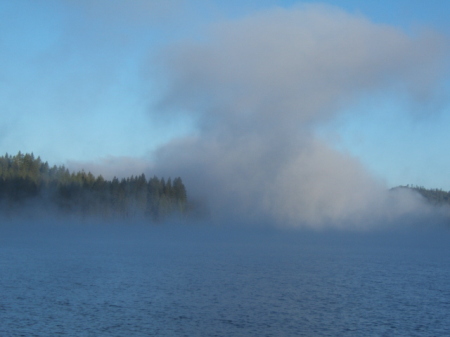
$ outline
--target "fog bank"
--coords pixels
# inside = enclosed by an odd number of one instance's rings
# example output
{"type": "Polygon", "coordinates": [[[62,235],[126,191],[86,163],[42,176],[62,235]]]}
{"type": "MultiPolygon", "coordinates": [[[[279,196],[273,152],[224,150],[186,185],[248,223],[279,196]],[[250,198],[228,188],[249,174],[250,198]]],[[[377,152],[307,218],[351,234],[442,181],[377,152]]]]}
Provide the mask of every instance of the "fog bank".
{"type": "Polygon", "coordinates": [[[227,220],[272,221],[280,225],[324,227],[329,226],[359,226],[373,222],[380,222],[424,209],[419,198],[406,192],[390,193],[384,183],[369,173],[355,157],[337,151],[315,134],[315,128],[329,121],[363,95],[388,91],[406,95],[412,100],[425,103],[433,99],[433,91],[439,83],[439,77],[448,43],[441,36],[429,31],[412,36],[393,27],[374,23],[363,17],[349,14],[333,7],[313,5],[288,9],[275,9],[214,26],[205,41],[184,41],[167,48],[159,57],[160,75],[167,81],[166,95],[156,109],[162,114],[187,114],[198,123],[196,135],[172,141],[156,151],[152,171],[160,174],[183,177],[190,197],[206,203],[214,220],[227,220]]]}

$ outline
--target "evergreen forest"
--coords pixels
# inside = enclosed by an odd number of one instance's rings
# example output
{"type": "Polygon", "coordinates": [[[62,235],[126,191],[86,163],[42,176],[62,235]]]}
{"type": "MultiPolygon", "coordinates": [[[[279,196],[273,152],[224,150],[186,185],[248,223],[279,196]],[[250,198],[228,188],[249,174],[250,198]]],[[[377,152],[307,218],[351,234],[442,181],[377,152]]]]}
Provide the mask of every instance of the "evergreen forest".
{"type": "Polygon", "coordinates": [[[447,192],[441,189],[428,189],[422,186],[407,185],[405,186],[400,186],[397,188],[408,188],[418,193],[425,199],[430,203],[437,206],[444,205],[449,205],[450,207],[450,192],[447,192]]]}
{"type": "Polygon", "coordinates": [[[84,217],[118,218],[143,217],[153,221],[160,220],[171,215],[184,215],[187,210],[187,195],[185,187],[180,177],[167,179],[155,177],[148,179],[143,175],[120,179],[115,177],[111,180],[104,179],[101,175],[95,176],[89,172],[71,172],[64,166],[52,166],[32,154],[24,154],[20,152],[16,155],[5,155],[0,158],[0,214],[8,216],[19,214],[25,209],[29,212],[53,212],[84,217]]]}

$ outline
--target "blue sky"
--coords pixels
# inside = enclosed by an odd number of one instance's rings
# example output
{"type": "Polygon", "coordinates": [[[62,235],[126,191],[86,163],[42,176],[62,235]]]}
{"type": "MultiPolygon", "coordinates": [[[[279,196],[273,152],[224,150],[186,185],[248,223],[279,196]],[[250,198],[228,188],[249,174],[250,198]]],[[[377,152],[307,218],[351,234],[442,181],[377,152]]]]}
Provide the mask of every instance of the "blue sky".
{"type": "MultiPolygon", "coordinates": [[[[219,23],[231,23],[280,6],[288,11],[304,4],[300,1],[195,1],[93,0],[0,0],[0,149],[1,153],[33,152],[51,163],[78,166],[73,163],[105,162],[109,158],[126,158],[121,167],[154,160],[154,151],[172,140],[198,134],[200,127],[195,114],[185,114],[183,105],[168,113],[157,111],[170,83],[158,60],[167,48],[187,42],[210,43],[212,27],[219,23]]],[[[353,104],[344,105],[338,114],[313,128],[316,135],[341,152],[356,157],[371,173],[390,187],[402,184],[415,184],[450,190],[450,157],[445,154],[450,142],[450,80],[446,67],[442,64],[443,81],[433,86],[430,98],[423,101],[406,98],[398,91],[378,89],[360,97],[353,104]]],[[[338,7],[351,15],[362,16],[377,25],[389,25],[412,36],[423,30],[433,30],[448,40],[450,33],[450,3],[436,0],[343,1],[320,2],[338,7]]]]}

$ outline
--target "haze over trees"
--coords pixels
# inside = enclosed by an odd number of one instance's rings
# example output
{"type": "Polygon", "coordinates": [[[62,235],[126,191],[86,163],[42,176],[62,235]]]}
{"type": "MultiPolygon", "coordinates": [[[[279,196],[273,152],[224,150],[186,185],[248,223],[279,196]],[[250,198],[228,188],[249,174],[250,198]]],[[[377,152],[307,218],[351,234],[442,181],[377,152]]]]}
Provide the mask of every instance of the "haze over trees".
{"type": "Polygon", "coordinates": [[[431,204],[436,206],[445,205],[450,206],[450,191],[448,192],[445,191],[441,189],[428,189],[422,186],[407,185],[405,186],[400,186],[396,188],[407,188],[412,190],[420,194],[425,200],[431,204]]]}
{"type": "Polygon", "coordinates": [[[32,154],[24,154],[20,152],[15,156],[7,155],[0,157],[0,211],[3,215],[12,216],[19,213],[24,209],[37,212],[42,211],[53,211],[65,214],[86,217],[91,216],[105,218],[141,217],[153,220],[159,220],[170,215],[179,214],[185,214],[187,210],[187,195],[185,187],[180,177],[167,179],[155,177],[147,179],[144,174],[121,179],[115,177],[111,180],[104,179],[101,175],[95,176],[89,172],[71,172],[64,166],[52,166],[32,154]],[[35,207],[23,208],[27,206],[35,207]]]}
{"type": "MultiPolygon", "coordinates": [[[[5,155],[0,157],[0,216],[13,216],[21,213],[25,210],[31,214],[43,212],[54,212],[58,214],[111,219],[134,218],[145,218],[151,221],[157,221],[173,215],[186,215],[190,207],[188,202],[186,189],[180,177],[164,179],[154,176],[148,180],[144,174],[121,179],[115,177],[111,180],[104,179],[101,175],[97,176],[85,171],[71,172],[64,166],[52,166],[31,154],[24,154],[20,152],[16,155],[5,155]]],[[[439,189],[427,189],[423,187],[406,185],[397,187],[412,189],[419,194],[432,205],[443,205],[450,206],[450,193],[439,189]]]]}

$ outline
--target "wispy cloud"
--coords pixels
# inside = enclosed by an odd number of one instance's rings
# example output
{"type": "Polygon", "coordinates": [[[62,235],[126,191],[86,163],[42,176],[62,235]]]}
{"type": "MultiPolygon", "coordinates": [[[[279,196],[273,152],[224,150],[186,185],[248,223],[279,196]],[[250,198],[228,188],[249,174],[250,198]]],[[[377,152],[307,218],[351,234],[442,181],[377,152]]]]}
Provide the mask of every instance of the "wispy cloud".
{"type": "Polygon", "coordinates": [[[286,224],[322,226],[329,224],[359,223],[362,218],[400,214],[410,210],[415,201],[388,194],[384,185],[372,177],[355,158],[337,151],[314,135],[315,127],[335,116],[345,106],[364,94],[386,90],[400,90],[417,102],[429,100],[438,84],[443,57],[448,51],[448,41],[431,31],[413,37],[393,27],[373,23],[364,17],[351,15],[331,6],[302,6],[294,9],[273,9],[239,20],[215,25],[207,41],[179,43],[167,49],[160,59],[168,79],[168,91],[158,107],[162,114],[180,110],[198,120],[198,134],[194,137],[176,140],[159,149],[155,155],[155,170],[183,177],[191,194],[208,202],[213,216],[259,220],[264,219],[286,224]]]}

